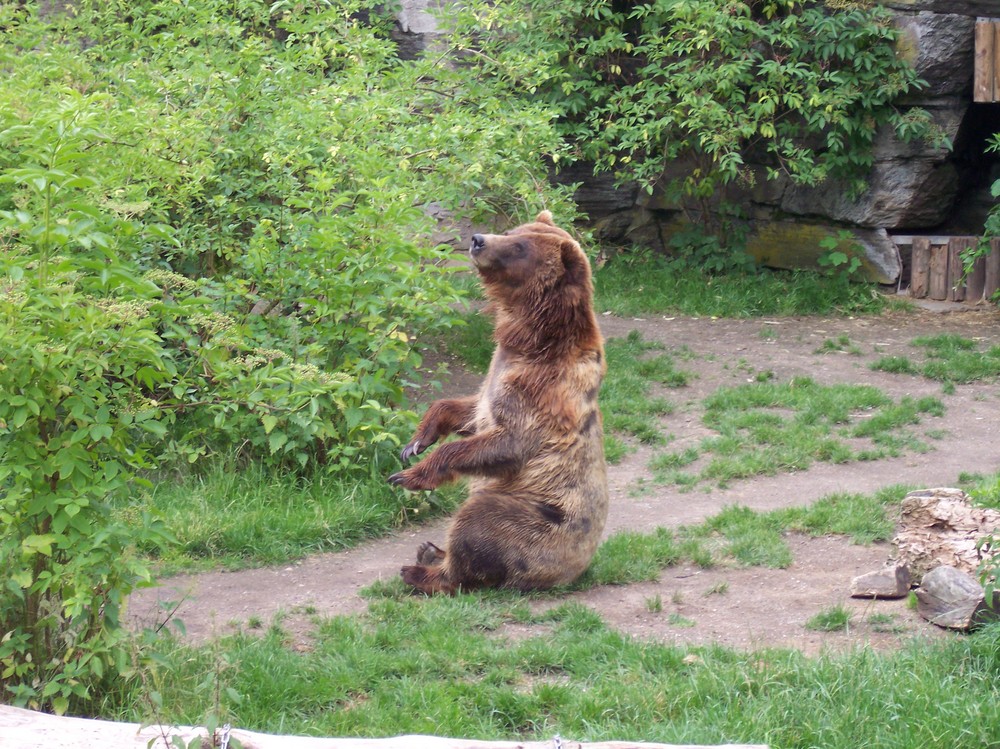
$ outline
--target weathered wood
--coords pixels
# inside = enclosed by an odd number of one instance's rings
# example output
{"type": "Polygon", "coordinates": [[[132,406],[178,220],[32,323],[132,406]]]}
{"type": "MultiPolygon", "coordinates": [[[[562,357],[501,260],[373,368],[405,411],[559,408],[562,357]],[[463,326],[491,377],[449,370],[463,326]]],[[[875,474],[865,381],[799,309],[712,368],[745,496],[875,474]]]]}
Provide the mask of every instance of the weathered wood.
{"type": "Polygon", "coordinates": [[[910,295],[915,298],[925,298],[929,290],[930,258],[931,243],[929,237],[914,237],[912,241],[911,264],[910,295]]]}
{"type": "Polygon", "coordinates": [[[970,497],[958,488],[936,488],[911,492],[901,502],[899,528],[893,542],[897,549],[896,562],[907,566],[915,577],[941,565],[955,567],[970,574],[975,574],[980,562],[990,554],[976,549],[977,542],[1000,527],[1000,511],[973,505],[970,497]]]}
{"type": "Polygon", "coordinates": [[[975,52],[973,93],[975,102],[986,103],[994,101],[994,68],[995,26],[992,22],[980,18],[975,25],[975,52]]]}
{"type": "Polygon", "coordinates": [[[967,631],[982,623],[996,618],[996,610],[986,605],[982,586],[971,575],[949,566],[940,566],[927,573],[922,579],[920,588],[916,592],[918,603],[917,610],[921,616],[936,625],[947,628],[967,631]]]}
{"type": "Polygon", "coordinates": [[[996,238],[991,240],[991,252],[986,256],[985,263],[984,295],[988,301],[996,291],[1000,289],[1000,239],[996,238]]]}
{"type": "Polygon", "coordinates": [[[985,278],[985,258],[980,257],[975,260],[971,270],[966,279],[966,302],[978,303],[984,300],[985,278]]]}
{"type": "MultiPolygon", "coordinates": [[[[204,730],[188,727],[160,728],[75,718],[61,717],[0,705],[0,747],[17,749],[144,749],[148,746],[157,749],[166,749],[163,738],[164,731],[168,739],[176,735],[186,741],[205,734],[204,730]]],[[[623,741],[581,743],[567,739],[543,741],[485,741],[417,735],[380,739],[346,739],[279,736],[233,729],[231,736],[241,742],[245,749],[553,749],[557,745],[567,749],[697,749],[692,746],[623,741]]],[[[768,749],[765,745],[724,745],[724,749],[768,749]]]]}
{"type": "Polygon", "coordinates": [[[1000,102],[1000,22],[993,20],[993,43],[992,47],[993,63],[993,70],[992,74],[993,84],[993,102],[1000,102]]]}
{"type": "Polygon", "coordinates": [[[930,262],[928,296],[933,300],[945,300],[948,295],[948,245],[932,245],[930,251],[930,262]]]}
{"type": "Polygon", "coordinates": [[[962,255],[965,250],[974,245],[974,240],[967,237],[951,237],[948,242],[948,300],[957,302],[966,301],[966,285],[964,277],[964,263],[962,255]]]}

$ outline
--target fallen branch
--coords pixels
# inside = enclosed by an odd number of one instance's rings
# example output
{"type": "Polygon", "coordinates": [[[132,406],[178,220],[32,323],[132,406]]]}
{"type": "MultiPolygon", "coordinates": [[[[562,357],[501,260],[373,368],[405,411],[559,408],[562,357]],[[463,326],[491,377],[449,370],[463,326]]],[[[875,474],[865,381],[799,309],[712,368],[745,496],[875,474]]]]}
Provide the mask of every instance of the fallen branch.
{"type": "MultiPolygon", "coordinates": [[[[180,737],[186,744],[196,737],[205,737],[205,730],[191,727],[142,727],[138,724],[120,723],[79,718],[61,717],[0,705],[0,747],[23,749],[126,749],[165,748],[164,738],[180,737]]],[[[427,736],[404,736],[381,739],[346,739],[280,736],[233,729],[230,737],[240,742],[244,749],[699,749],[690,745],[675,745],[622,741],[582,743],[565,739],[552,739],[545,741],[484,741],[427,736]]],[[[762,745],[725,745],[717,749],[768,749],[762,745]]]]}

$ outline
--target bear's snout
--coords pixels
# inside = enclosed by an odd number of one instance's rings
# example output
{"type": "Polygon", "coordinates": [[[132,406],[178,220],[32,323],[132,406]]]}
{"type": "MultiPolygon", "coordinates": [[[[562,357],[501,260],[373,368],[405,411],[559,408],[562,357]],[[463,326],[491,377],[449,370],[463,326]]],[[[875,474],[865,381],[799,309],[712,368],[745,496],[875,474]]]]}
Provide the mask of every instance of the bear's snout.
{"type": "Polygon", "coordinates": [[[474,234],[471,239],[470,253],[475,254],[479,253],[485,246],[486,242],[485,237],[481,234],[474,234]]]}

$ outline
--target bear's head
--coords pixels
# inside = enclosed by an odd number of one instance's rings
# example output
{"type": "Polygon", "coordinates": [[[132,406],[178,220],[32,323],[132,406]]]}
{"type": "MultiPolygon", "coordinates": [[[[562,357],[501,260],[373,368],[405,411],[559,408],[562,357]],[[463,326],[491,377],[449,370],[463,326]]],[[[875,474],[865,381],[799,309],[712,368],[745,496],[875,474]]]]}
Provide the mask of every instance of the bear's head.
{"type": "Polygon", "coordinates": [[[497,301],[513,304],[520,302],[535,303],[539,298],[551,296],[553,291],[559,290],[571,297],[589,299],[592,292],[590,265],[579,244],[565,231],[554,225],[551,212],[543,210],[533,222],[521,225],[502,234],[476,234],[472,237],[470,256],[480,275],[488,294],[497,301]]]}

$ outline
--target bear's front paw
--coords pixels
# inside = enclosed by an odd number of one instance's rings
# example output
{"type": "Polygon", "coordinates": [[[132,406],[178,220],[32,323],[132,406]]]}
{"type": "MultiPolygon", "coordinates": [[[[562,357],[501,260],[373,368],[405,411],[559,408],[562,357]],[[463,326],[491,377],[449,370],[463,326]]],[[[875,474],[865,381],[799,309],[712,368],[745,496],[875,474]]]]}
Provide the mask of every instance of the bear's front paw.
{"type": "Polygon", "coordinates": [[[395,473],[389,477],[388,482],[393,485],[402,487],[408,490],[413,491],[430,490],[436,488],[440,483],[440,481],[433,481],[425,475],[423,471],[417,471],[413,469],[409,469],[395,473]]]}

